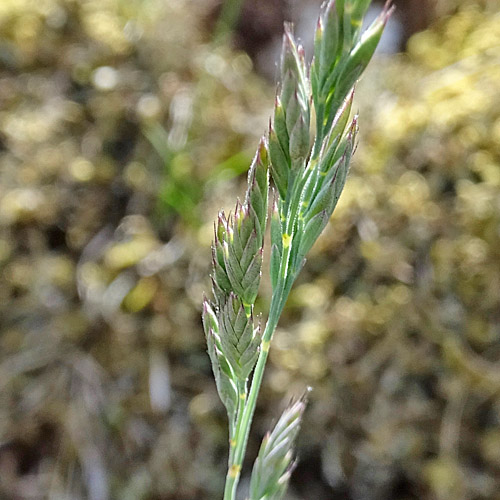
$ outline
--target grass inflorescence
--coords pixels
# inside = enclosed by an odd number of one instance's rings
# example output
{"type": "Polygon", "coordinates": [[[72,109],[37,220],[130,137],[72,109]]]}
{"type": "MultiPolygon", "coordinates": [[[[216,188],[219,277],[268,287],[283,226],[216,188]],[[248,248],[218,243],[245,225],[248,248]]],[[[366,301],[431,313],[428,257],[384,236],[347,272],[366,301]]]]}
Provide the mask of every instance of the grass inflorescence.
{"type": "MultiPolygon", "coordinates": [[[[274,112],[268,131],[262,138],[248,175],[248,189],[243,202],[238,201],[233,215],[219,214],[214,230],[212,283],[214,300],[204,299],[203,320],[208,348],[219,395],[226,408],[229,421],[229,460],[224,500],[234,500],[240,476],[251,424],[273,334],[292,286],[305,262],[307,254],[329,221],[345,184],[351,158],[355,150],[358,127],[357,115],[351,118],[354,87],[373,55],[392,10],[389,2],[376,20],[362,33],[361,26],[371,0],[330,0],[323,5],[317,24],[312,64],[307,64],[303,47],[295,39],[291,25],[286,23],[280,65],[280,81],[277,89],[274,112]],[[270,267],[272,294],[268,320],[264,327],[253,313],[261,276],[269,196],[271,200],[270,229],[271,236],[270,267]],[[274,185],[270,196],[270,178],[274,185]]],[[[293,463],[293,445],[305,406],[304,398],[286,408],[273,431],[264,438],[251,477],[250,500],[279,500],[285,494],[293,463]]]]}

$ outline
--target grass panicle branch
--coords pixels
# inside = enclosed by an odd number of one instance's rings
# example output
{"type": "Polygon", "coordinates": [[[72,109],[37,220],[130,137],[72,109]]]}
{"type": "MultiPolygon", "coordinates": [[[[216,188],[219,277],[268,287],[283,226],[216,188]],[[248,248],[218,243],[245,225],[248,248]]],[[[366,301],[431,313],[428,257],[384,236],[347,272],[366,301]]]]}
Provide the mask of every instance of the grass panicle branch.
{"type": "MultiPolygon", "coordinates": [[[[248,174],[248,187],[244,203],[238,201],[233,215],[220,213],[214,229],[212,282],[214,302],[204,299],[203,321],[209,354],[219,395],[228,412],[230,450],[224,500],[235,500],[251,424],[273,334],[292,286],[305,261],[307,254],[329,221],[345,185],[351,158],[355,151],[358,128],[358,117],[350,119],[355,85],[370,61],[393,9],[389,0],[381,13],[363,33],[361,28],[371,0],[328,0],[322,7],[316,29],[312,64],[307,64],[303,47],[294,38],[292,26],[285,23],[280,69],[280,80],[277,90],[273,115],[267,135],[262,138],[248,174]],[[270,221],[271,242],[270,271],[272,294],[268,320],[263,329],[255,324],[253,311],[262,273],[264,238],[267,221],[270,176],[274,185],[270,221]]],[[[306,403],[302,398],[285,411],[275,428],[264,440],[253,470],[251,482],[251,500],[282,499],[292,470],[293,444],[306,403]]]]}

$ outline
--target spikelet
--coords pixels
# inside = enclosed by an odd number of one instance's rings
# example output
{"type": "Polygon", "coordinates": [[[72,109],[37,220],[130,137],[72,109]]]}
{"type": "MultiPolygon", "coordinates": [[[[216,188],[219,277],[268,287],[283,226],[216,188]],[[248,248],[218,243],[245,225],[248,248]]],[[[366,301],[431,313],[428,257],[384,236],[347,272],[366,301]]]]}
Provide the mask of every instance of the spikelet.
{"type": "Polygon", "coordinates": [[[271,161],[271,174],[282,199],[286,197],[289,186],[297,175],[297,171],[303,166],[309,155],[310,147],[310,91],[303,47],[295,41],[290,24],[285,24],[281,61],[281,82],[276,96],[274,116],[269,128],[269,150],[271,161]]]}
{"type": "Polygon", "coordinates": [[[203,304],[203,323],[207,345],[207,349],[211,362],[217,389],[221,400],[226,408],[231,427],[232,427],[238,403],[238,393],[235,381],[234,373],[225,356],[223,355],[221,342],[219,334],[219,327],[216,315],[210,303],[205,296],[203,304]]]}
{"type": "Polygon", "coordinates": [[[255,157],[249,171],[248,182],[248,189],[244,203],[237,202],[234,215],[227,218],[224,212],[220,213],[215,228],[215,237],[212,249],[213,261],[212,281],[214,295],[219,308],[223,306],[231,292],[238,295],[249,314],[256,298],[261,276],[263,244],[267,215],[268,185],[268,158],[265,139],[262,139],[255,157]]]}
{"type": "Polygon", "coordinates": [[[284,497],[295,462],[293,449],[296,437],[300,429],[301,419],[306,406],[305,398],[301,398],[286,408],[272,431],[264,437],[252,471],[250,490],[250,500],[279,500],[284,497]]]}
{"type": "Polygon", "coordinates": [[[387,22],[393,11],[390,0],[385,5],[384,9],[363,34],[361,34],[362,20],[370,4],[370,0],[331,0],[326,2],[320,14],[315,35],[314,56],[310,73],[313,99],[319,121],[319,127],[328,133],[337,110],[366,68],[372,57],[379,42],[387,22]]]}
{"type": "Polygon", "coordinates": [[[233,370],[234,375],[236,379],[243,381],[247,379],[256,362],[261,338],[260,326],[255,328],[252,314],[248,316],[244,306],[239,297],[231,292],[225,303],[220,310],[218,319],[219,321],[219,333],[221,349],[233,370]]]}

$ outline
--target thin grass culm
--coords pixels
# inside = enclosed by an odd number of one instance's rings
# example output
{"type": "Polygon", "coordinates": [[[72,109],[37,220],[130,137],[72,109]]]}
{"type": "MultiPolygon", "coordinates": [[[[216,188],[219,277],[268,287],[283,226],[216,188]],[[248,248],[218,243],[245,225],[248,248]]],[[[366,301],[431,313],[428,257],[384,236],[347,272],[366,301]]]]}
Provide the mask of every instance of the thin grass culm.
{"type": "MultiPolygon", "coordinates": [[[[278,87],[273,117],[267,134],[262,138],[248,174],[248,188],[243,202],[238,201],[233,216],[220,213],[216,222],[213,248],[213,301],[204,300],[203,320],[208,350],[219,395],[228,413],[230,454],[223,500],[235,500],[251,424],[274,331],[292,286],[305,262],[305,257],[329,221],[346,181],[350,161],[355,149],[358,126],[357,116],[351,119],[354,86],[373,56],[392,9],[388,1],[379,17],[362,33],[361,25],[372,0],[330,0],[322,6],[315,35],[313,61],[307,65],[303,47],[295,41],[290,24],[285,26],[278,87]],[[262,271],[264,236],[268,219],[271,233],[270,268],[272,295],[267,323],[253,314],[262,271]],[[270,177],[274,186],[269,196],[270,177]]],[[[273,430],[265,437],[254,465],[250,482],[249,500],[279,500],[284,496],[294,463],[293,447],[305,406],[305,398],[301,398],[286,409],[273,430]]]]}

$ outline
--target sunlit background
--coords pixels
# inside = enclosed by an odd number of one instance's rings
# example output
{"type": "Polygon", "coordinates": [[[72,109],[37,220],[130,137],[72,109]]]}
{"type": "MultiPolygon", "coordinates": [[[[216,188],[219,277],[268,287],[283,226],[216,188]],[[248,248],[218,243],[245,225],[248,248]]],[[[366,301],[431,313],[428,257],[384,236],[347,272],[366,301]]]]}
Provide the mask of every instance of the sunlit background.
{"type": "MultiPolygon", "coordinates": [[[[309,47],[320,2],[312,0],[76,0],[0,0],[0,498],[7,500],[213,500],[221,497],[226,466],[227,432],[224,409],[218,400],[199,318],[203,291],[210,291],[209,272],[212,223],[220,207],[229,210],[244,192],[245,173],[271,112],[283,20],[293,20],[305,45],[309,47]]],[[[361,139],[346,188],[329,227],[314,248],[290,298],[272,347],[243,475],[243,492],[260,439],[290,398],[314,387],[297,447],[299,459],[287,498],[291,500],[500,500],[500,5],[498,0],[400,0],[377,58],[358,87],[361,139]]],[[[265,311],[269,300],[269,280],[264,277],[258,309],[265,311]]],[[[372,18],[382,5],[374,2],[372,18]]]]}

